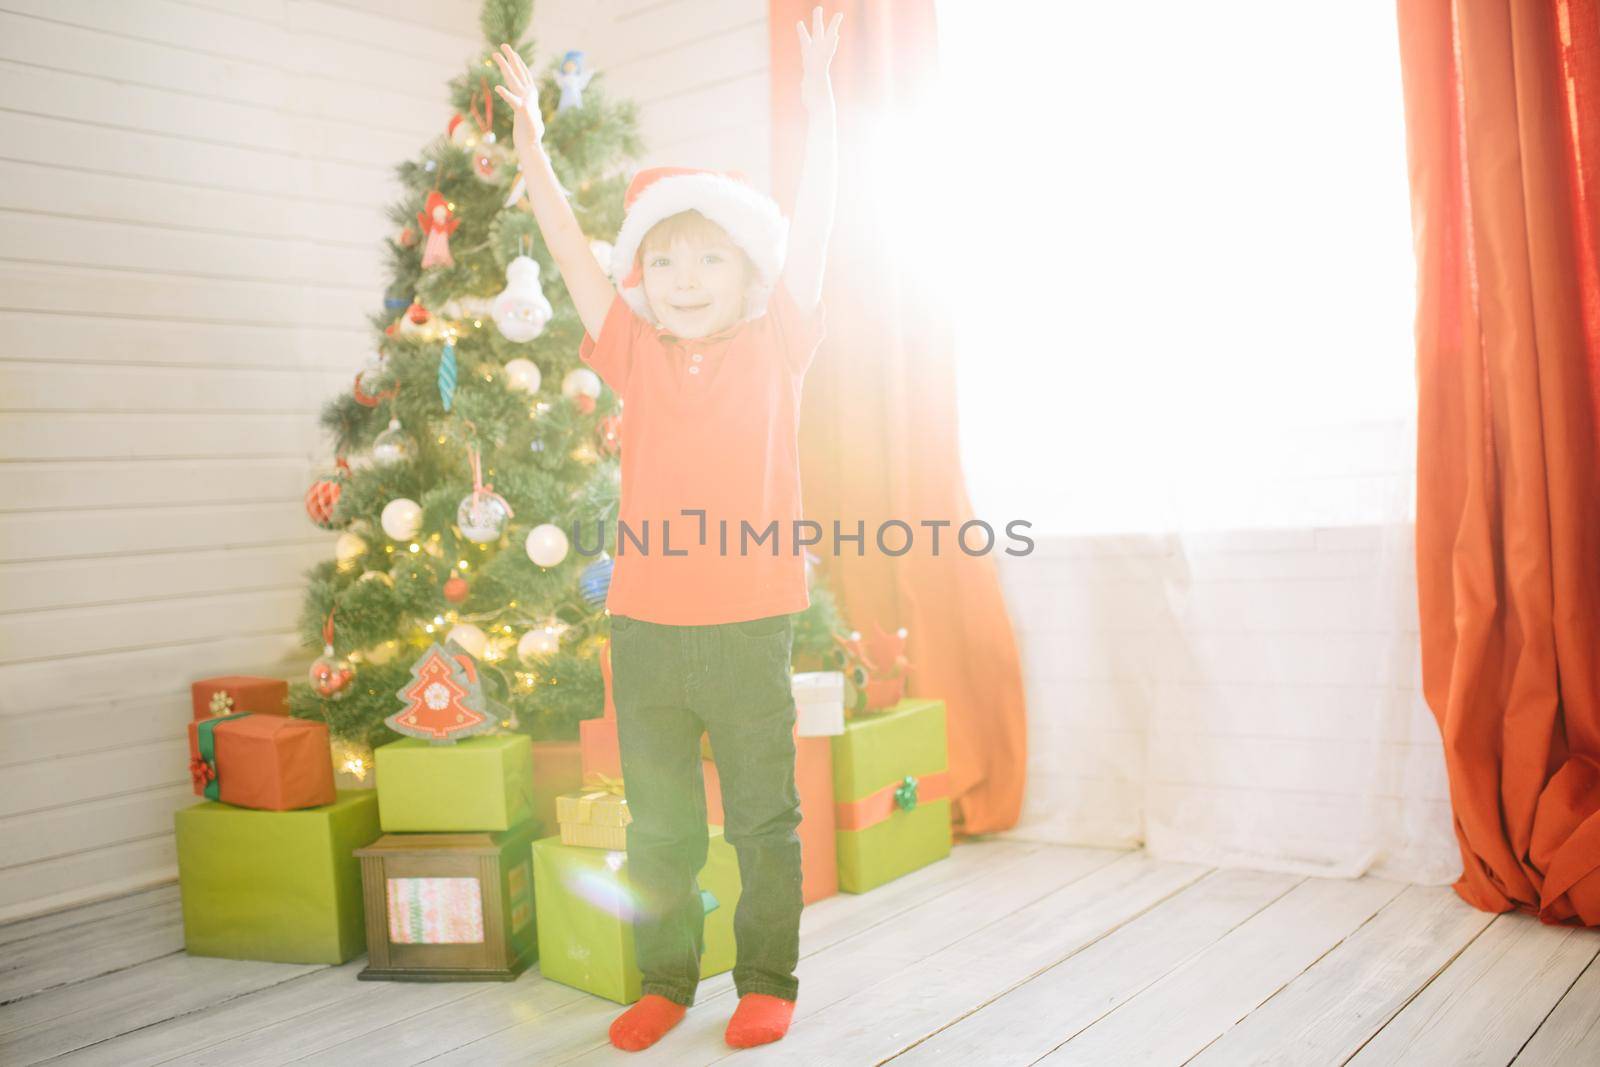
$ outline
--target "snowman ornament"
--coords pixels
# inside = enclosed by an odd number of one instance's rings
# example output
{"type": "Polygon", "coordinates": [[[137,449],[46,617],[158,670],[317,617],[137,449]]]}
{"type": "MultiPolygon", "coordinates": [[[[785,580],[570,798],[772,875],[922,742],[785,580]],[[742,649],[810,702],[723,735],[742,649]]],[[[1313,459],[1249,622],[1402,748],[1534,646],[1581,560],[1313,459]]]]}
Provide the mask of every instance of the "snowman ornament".
{"type": "Polygon", "coordinates": [[[540,335],[553,315],[552,307],[542,292],[539,282],[539,264],[529,256],[519,255],[507,265],[507,287],[493,299],[490,310],[491,315],[502,335],[512,342],[527,342],[540,335]]]}

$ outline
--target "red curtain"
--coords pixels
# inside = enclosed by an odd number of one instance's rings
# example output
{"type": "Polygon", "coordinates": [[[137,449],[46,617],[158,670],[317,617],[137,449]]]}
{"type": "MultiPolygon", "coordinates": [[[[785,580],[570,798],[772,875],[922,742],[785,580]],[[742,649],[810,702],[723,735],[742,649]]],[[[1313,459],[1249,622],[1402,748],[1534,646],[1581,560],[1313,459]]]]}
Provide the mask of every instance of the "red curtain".
{"type": "Polygon", "coordinates": [[[1595,0],[1400,0],[1398,6],[1418,282],[1417,367],[1419,390],[1417,560],[1425,696],[1441,729],[1463,871],[1456,892],[1482,910],[1526,910],[1551,923],[1600,925],[1600,444],[1597,439],[1600,290],[1595,267],[1600,215],[1600,11],[1595,0]]]}
{"type": "MultiPolygon", "coordinates": [[[[911,694],[942,697],[947,705],[955,829],[964,836],[1009,828],[1017,822],[1025,780],[1025,710],[1020,663],[992,554],[968,556],[954,546],[955,531],[973,515],[962,476],[958,446],[955,368],[949,321],[895,254],[894,240],[868,190],[873,167],[881,165],[884,141],[868,134],[868,118],[885,122],[915,106],[938,73],[933,0],[851,1],[824,5],[827,13],[845,12],[832,77],[839,121],[839,199],[824,290],[828,334],[807,377],[801,432],[806,517],[823,525],[826,573],[849,623],[861,630],[908,628],[911,694]],[[879,552],[873,540],[880,523],[895,519],[908,523],[916,533],[914,550],[897,558],[879,552]],[[849,544],[835,557],[830,540],[835,519],[847,533],[864,520],[867,550],[860,557],[849,544]],[[935,557],[923,520],[949,520],[935,557]]],[[[798,21],[809,23],[815,0],[770,0],[770,23],[775,192],[787,210],[792,204],[802,153],[806,117],[799,99],[798,21]]],[[[1005,516],[995,522],[998,552],[1008,545],[1005,516]]]]}

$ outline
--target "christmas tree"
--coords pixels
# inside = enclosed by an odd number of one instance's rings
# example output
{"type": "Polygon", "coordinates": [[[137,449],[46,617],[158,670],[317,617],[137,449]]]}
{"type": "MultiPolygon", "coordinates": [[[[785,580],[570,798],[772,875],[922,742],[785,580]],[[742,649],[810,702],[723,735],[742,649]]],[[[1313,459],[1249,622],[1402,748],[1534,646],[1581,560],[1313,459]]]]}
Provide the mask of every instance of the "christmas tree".
{"type": "MultiPolygon", "coordinates": [[[[620,481],[620,402],[577,357],[584,328],[557,274],[520,185],[507,108],[496,107],[499,73],[490,56],[504,40],[532,64],[530,0],[485,0],[480,20],[485,48],[447,88],[454,115],[441,136],[396,170],[405,193],[388,211],[396,233],[388,242],[392,276],[382,312],[371,316],[376,353],[346,394],[332,399],[322,413],[338,468],[307,492],[307,515],[324,528],[340,531],[332,559],[311,568],[300,624],[305,647],[322,650],[308,680],[291,686],[292,712],[329,723],[337,761],[363,777],[372,747],[397,737],[384,725],[419,656],[436,642],[453,643],[477,660],[486,693],[507,712],[499,727],[527,732],[536,740],[576,738],[578,720],[603,713],[603,683],[598,656],[609,634],[605,603],[620,481]]],[[[622,213],[622,195],[640,148],[634,104],[607,96],[603,74],[588,70],[582,52],[566,51],[545,67],[539,96],[552,164],[603,266],[622,213]]],[[[831,599],[819,585],[796,632],[796,661],[820,661],[838,627],[831,599]]]]}

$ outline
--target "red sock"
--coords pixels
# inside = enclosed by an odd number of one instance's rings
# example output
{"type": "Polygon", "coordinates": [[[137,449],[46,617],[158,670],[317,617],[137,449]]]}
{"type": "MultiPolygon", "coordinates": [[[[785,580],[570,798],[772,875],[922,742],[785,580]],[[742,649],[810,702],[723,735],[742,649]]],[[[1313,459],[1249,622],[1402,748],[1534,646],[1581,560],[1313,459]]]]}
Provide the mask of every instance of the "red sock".
{"type": "Polygon", "coordinates": [[[614,1020],[609,1031],[611,1043],[621,1049],[632,1051],[641,1050],[652,1045],[683,1018],[686,1012],[686,1007],[657,994],[645,994],[641,999],[614,1020]]]}
{"type": "Polygon", "coordinates": [[[725,1031],[725,1039],[729,1045],[742,1048],[754,1046],[779,1040],[787,1033],[796,1002],[767,994],[749,993],[741,997],[725,1031]]]}

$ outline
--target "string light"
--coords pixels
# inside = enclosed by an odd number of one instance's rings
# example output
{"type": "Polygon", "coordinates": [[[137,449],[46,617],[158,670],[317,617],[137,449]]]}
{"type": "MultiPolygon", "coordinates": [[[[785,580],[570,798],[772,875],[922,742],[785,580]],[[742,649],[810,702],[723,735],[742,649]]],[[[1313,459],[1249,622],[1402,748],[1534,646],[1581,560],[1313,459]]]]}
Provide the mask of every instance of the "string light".
{"type": "Polygon", "coordinates": [[[420,546],[416,542],[412,542],[409,546],[409,551],[412,553],[416,553],[420,551],[420,546]]]}

